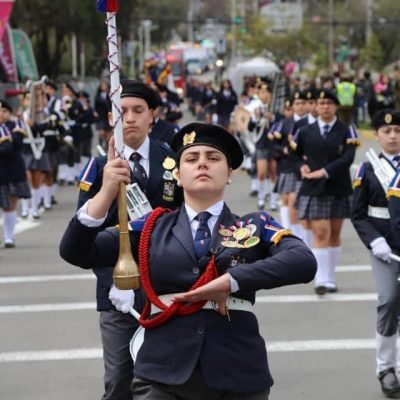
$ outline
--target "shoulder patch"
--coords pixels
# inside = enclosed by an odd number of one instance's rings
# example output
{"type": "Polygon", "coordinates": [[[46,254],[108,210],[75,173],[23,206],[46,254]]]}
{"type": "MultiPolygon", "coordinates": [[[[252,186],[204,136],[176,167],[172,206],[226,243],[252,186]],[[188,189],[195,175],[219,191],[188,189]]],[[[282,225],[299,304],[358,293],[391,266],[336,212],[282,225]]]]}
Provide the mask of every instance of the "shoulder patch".
{"type": "Polygon", "coordinates": [[[365,172],[365,162],[362,162],[358,168],[353,179],[353,183],[352,184],[354,189],[358,187],[362,184],[362,182],[365,172]]]}
{"type": "Polygon", "coordinates": [[[398,171],[393,178],[388,188],[387,195],[388,198],[393,197],[399,197],[400,199],[400,171],[398,171]]]}
{"type": "Polygon", "coordinates": [[[284,236],[292,236],[292,232],[290,230],[286,229],[279,224],[272,216],[265,212],[261,212],[260,217],[262,221],[266,221],[263,227],[263,231],[261,233],[262,240],[265,242],[271,242],[276,246],[284,236]]]}
{"type": "Polygon", "coordinates": [[[97,176],[97,165],[96,158],[92,157],[87,163],[80,174],[78,179],[79,183],[79,189],[83,191],[89,191],[91,187],[97,176]]]}
{"type": "Polygon", "coordinates": [[[353,124],[352,123],[349,127],[346,137],[346,142],[347,144],[351,144],[357,147],[361,144],[359,137],[358,131],[355,125],[353,124]]]}

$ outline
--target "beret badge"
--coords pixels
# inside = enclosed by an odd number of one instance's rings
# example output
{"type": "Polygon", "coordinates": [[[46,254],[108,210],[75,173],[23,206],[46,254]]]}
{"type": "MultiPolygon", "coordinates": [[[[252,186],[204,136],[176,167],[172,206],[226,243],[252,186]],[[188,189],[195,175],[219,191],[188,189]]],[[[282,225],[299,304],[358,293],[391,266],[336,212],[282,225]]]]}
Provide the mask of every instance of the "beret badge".
{"type": "Polygon", "coordinates": [[[195,130],[190,133],[188,133],[183,136],[183,146],[186,146],[190,144],[193,144],[195,140],[196,134],[195,130]]]}
{"type": "Polygon", "coordinates": [[[384,118],[384,120],[386,124],[390,124],[392,121],[392,115],[389,113],[387,113],[384,118]]]}

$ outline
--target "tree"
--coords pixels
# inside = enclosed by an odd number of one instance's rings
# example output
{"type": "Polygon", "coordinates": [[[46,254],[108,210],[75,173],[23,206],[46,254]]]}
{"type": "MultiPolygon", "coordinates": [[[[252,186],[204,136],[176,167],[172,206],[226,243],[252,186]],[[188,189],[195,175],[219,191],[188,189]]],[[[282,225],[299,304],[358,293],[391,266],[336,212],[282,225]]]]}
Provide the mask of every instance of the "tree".
{"type": "MultiPolygon", "coordinates": [[[[61,73],[69,73],[71,61],[70,41],[72,34],[76,34],[78,43],[85,42],[86,53],[93,56],[87,60],[88,68],[92,68],[94,64],[104,57],[104,51],[106,40],[105,15],[96,11],[95,1],[70,0],[66,1],[44,0],[19,0],[15,2],[11,18],[11,26],[26,31],[32,42],[38,65],[39,73],[55,78],[61,73]]],[[[129,31],[130,16],[137,2],[136,0],[120,2],[118,16],[118,31],[122,37],[126,37],[129,31]]]]}
{"type": "Polygon", "coordinates": [[[361,65],[373,70],[380,71],[383,67],[384,56],[384,52],[382,47],[380,43],[378,35],[374,33],[371,36],[365,48],[360,51],[360,59],[361,65]]]}

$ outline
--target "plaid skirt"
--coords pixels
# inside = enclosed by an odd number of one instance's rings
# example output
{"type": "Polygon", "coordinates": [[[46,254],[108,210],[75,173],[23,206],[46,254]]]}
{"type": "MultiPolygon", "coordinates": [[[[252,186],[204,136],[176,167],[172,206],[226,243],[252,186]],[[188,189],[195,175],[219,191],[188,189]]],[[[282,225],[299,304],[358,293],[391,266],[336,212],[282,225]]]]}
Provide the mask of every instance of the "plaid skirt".
{"type": "Polygon", "coordinates": [[[26,169],[28,170],[35,171],[39,171],[46,172],[51,171],[51,166],[50,162],[49,155],[46,151],[45,153],[42,153],[41,159],[37,160],[34,158],[33,154],[22,154],[25,164],[26,169]]]}
{"type": "Polygon", "coordinates": [[[296,206],[299,219],[306,220],[329,219],[341,219],[350,218],[351,212],[352,196],[348,196],[337,198],[333,196],[299,196],[296,201],[296,206]]]}
{"type": "Polygon", "coordinates": [[[276,192],[280,194],[289,193],[297,193],[300,188],[301,184],[301,180],[298,179],[298,175],[295,173],[291,172],[289,173],[280,173],[278,177],[278,178],[274,192],[276,192]]]}
{"type": "Polygon", "coordinates": [[[10,197],[13,196],[20,198],[24,198],[26,199],[31,198],[31,193],[30,188],[27,182],[9,183],[4,185],[0,185],[0,208],[9,208],[11,205],[10,201],[10,197]]]}

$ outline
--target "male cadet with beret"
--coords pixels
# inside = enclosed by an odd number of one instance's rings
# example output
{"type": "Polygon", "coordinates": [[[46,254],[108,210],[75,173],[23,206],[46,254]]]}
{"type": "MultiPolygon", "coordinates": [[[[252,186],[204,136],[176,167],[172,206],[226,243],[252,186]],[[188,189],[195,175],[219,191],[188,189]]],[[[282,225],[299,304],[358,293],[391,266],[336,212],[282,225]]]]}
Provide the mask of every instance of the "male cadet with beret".
{"type": "Polygon", "coordinates": [[[354,128],[346,125],[336,117],[336,112],[339,102],[335,94],[328,89],[320,89],[317,95],[317,108],[319,116],[316,122],[301,129],[296,133],[291,144],[297,158],[298,166],[302,179],[296,203],[299,219],[310,221],[310,225],[313,232],[312,249],[318,263],[318,269],[315,279],[315,293],[322,296],[327,292],[336,292],[335,269],[341,254],[341,244],[340,237],[344,218],[350,218],[352,188],[351,184],[350,167],[354,159],[356,147],[359,143],[357,133],[354,128]]]}
{"type": "MultiPolygon", "coordinates": [[[[171,209],[177,208],[182,203],[182,193],[172,173],[175,167],[174,154],[166,144],[149,138],[148,134],[153,122],[153,111],[158,105],[158,100],[155,92],[142,82],[130,80],[121,80],[121,103],[124,143],[124,156],[129,162],[131,169],[131,182],[138,183],[153,208],[164,207],[171,209]]],[[[128,312],[134,301],[134,291],[123,291],[116,289],[112,282],[112,265],[108,268],[97,268],[93,264],[92,268],[97,278],[97,309],[100,313],[100,328],[102,339],[105,370],[105,393],[101,399],[106,400],[131,400],[130,385],[133,375],[133,364],[129,350],[129,342],[138,326],[137,322],[128,312]],[[124,309],[125,314],[118,311],[114,308],[109,298],[110,290],[113,303],[118,303],[124,309]]],[[[78,208],[98,193],[101,187],[103,178],[103,169],[111,168],[105,156],[91,158],[81,175],[78,208]]],[[[102,226],[104,228],[118,224],[117,202],[114,201],[102,226]]]]}
{"type": "MultiPolygon", "coordinates": [[[[396,375],[396,370],[399,366],[397,359],[397,342],[399,326],[398,320],[400,308],[400,288],[398,279],[400,270],[400,263],[391,259],[391,253],[400,255],[400,245],[398,235],[398,228],[392,231],[391,222],[396,226],[396,212],[393,204],[398,195],[398,178],[394,178],[388,192],[391,199],[392,214],[389,214],[386,188],[379,181],[370,162],[365,162],[360,165],[353,181],[354,193],[351,221],[364,245],[371,251],[371,261],[374,279],[378,293],[376,345],[376,371],[383,392],[387,397],[400,398],[400,385],[396,375]]],[[[375,130],[375,136],[381,148],[379,156],[381,163],[387,163],[388,171],[392,170],[392,175],[399,169],[400,153],[400,113],[391,109],[384,109],[375,113],[372,120],[372,124],[375,130]]]]}

